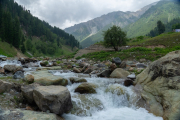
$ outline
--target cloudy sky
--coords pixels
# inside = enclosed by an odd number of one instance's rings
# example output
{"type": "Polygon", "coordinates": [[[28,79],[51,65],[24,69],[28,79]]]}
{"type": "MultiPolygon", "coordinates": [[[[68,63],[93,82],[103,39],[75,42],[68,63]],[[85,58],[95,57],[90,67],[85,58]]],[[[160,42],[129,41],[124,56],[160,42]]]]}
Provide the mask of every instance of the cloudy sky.
{"type": "Polygon", "coordinates": [[[56,26],[62,29],[69,27],[82,22],[85,22],[92,19],[100,16],[107,13],[115,11],[136,11],[147,5],[157,1],[160,1],[158,0],[14,0],[18,3],[26,7],[26,9],[30,10],[33,15],[49,23],[53,26],[56,26]]]}

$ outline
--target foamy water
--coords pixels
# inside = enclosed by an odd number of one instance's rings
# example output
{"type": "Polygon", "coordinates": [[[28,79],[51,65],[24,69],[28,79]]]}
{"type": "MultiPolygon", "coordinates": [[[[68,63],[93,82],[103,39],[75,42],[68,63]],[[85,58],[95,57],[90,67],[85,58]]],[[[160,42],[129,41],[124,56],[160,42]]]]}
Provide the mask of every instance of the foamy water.
{"type": "MultiPolygon", "coordinates": [[[[120,84],[112,84],[116,81],[123,81],[120,79],[98,78],[95,77],[91,78],[84,76],[85,79],[90,83],[92,83],[98,86],[96,89],[97,94],[92,94],[80,95],[79,93],[75,93],[74,91],[80,84],[81,83],[71,84],[69,81],[69,85],[67,87],[71,94],[72,98],[72,102],[76,104],[79,109],[75,110],[75,113],[63,114],[63,117],[67,120],[164,120],[160,117],[158,117],[153,115],[143,108],[137,108],[135,104],[138,99],[138,96],[132,91],[133,86],[131,87],[126,87],[120,84]],[[121,88],[125,93],[126,94],[118,95],[118,91],[114,90],[113,92],[108,92],[106,91],[107,89],[112,87],[112,86],[116,88],[121,88]]],[[[71,77],[76,77],[80,76],[83,77],[83,75],[69,72],[70,73],[65,73],[55,72],[54,75],[62,76],[63,77],[68,79],[71,77]]]]}

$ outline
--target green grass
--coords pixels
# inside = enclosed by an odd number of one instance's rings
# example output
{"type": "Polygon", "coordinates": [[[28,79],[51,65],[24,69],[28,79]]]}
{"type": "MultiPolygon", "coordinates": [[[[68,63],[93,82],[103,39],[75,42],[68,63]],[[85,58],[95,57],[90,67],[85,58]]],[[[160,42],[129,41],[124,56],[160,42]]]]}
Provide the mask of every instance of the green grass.
{"type": "Polygon", "coordinates": [[[87,55],[83,55],[80,57],[75,58],[77,59],[86,58],[91,59],[96,61],[100,60],[101,61],[110,60],[115,57],[120,57],[122,61],[123,60],[132,60],[137,59],[135,60],[146,59],[152,61],[156,60],[162,57],[168,53],[173,51],[180,50],[180,46],[175,46],[171,48],[157,48],[153,49],[142,47],[131,48],[131,49],[119,51],[117,52],[113,51],[109,52],[102,51],[100,52],[88,53],[87,55]]]}
{"type": "Polygon", "coordinates": [[[147,46],[151,46],[164,45],[162,46],[170,48],[175,46],[180,45],[180,33],[166,33],[162,34],[156,37],[151,38],[147,38],[143,40],[134,42],[132,40],[129,42],[128,43],[129,46],[140,46],[144,47],[147,46]]]}
{"type": "Polygon", "coordinates": [[[17,53],[14,48],[15,47],[13,47],[9,44],[5,42],[0,41],[0,55],[4,55],[8,57],[13,57],[17,55],[17,53]]]}

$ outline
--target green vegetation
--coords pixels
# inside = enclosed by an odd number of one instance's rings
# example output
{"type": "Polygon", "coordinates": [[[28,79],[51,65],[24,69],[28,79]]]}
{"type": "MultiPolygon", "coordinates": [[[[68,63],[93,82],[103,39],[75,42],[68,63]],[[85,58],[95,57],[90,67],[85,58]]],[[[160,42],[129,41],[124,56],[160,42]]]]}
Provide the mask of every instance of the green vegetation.
{"type": "Polygon", "coordinates": [[[146,37],[144,40],[133,42],[132,40],[128,42],[128,45],[131,46],[140,46],[144,47],[149,46],[157,46],[159,45],[169,48],[179,45],[180,45],[180,33],[171,32],[169,33],[161,34],[161,35],[151,38],[146,37]]]}
{"type": "Polygon", "coordinates": [[[165,32],[165,26],[160,20],[157,22],[157,26],[159,35],[165,32]]]}
{"type": "Polygon", "coordinates": [[[99,52],[90,53],[86,55],[80,56],[82,57],[77,57],[76,59],[86,58],[93,59],[97,61],[99,60],[102,61],[106,60],[110,60],[114,57],[119,57],[123,60],[131,60],[135,59],[138,60],[143,58],[153,61],[162,57],[168,53],[176,50],[180,50],[180,33],[165,33],[167,34],[162,34],[156,37],[152,38],[140,36],[136,38],[132,39],[129,39],[129,42],[126,44],[131,47],[133,48],[131,48],[126,50],[122,50],[117,52],[110,51],[112,52],[107,52],[103,51],[99,52]],[[158,48],[158,47],[162,47],[163,48],[158,48]],[[139,41],[136,41],[137,40],[139,41]]]}
{"type": "Polygon", "coordinates": [[[118,47],[124,45],[126,45],[126,33],[122,31],[120,27],[114,25],[114,26],[111,27],[111,28],[104,32],[103,36],[104,36],[103,46],[104,45],[106,47],[113,47],[115,51],[118,51],[118,47]]]}
{"type": "Polygon", "coordinates": [[[17,52],[16,52],[15,48],[6,42],[4,42],[0,41],[0,55],[4,55],[10,57],[16,56],[17,52]]]}
{"type": "MultiPolygon", "coordinates": [[[[40,56],[46,55],[51,56],[55,55],[56,56],[64,55],[64,52],[62,46],[65,45],[70,47],[70,49],[77,48],[79,48],[79,43],[75,38],[75,37],[56,27],[54,27],[50,26],[47,22],[43,21],[42,22],[39,18],[32,16],[32,15],[29,10],[24,10],[26,9],[19,5],[13,0],[1,0],[0,5],[0,37],[2,38],[0,41],[4,41],[15,47],[17,49],[22,51],[22,53],[26,54],[26,50],[31,52],[35,57],[40,56]]],[[[5,55],[9,55],[9,53],[4,53],[5,50],[1,48],[1,53],[5,55]]],[[[14,54],[10,54],[10,56],[14,56],[14,54]]]]}
{"type": "MultiPolygon", "coordinates": [[[[168,1],[161,1],[157,3],[158,4],[153,6],[143,14],[139,20],[134,23],[131,24],[124,28],[125,31],[127,31],[127,36],[128,38],[132,38],[137,36],[146,35],[153,29],[157,26],[157,21],[161,20],[165,24],[176,18],[180,17],[180,11],[179,7],[180,7],[176,2],[168,1]]],[[[170,28],[172,32],[172,25],[170,26],[166,26],[168,27],[167,31],[170,28]]]]}

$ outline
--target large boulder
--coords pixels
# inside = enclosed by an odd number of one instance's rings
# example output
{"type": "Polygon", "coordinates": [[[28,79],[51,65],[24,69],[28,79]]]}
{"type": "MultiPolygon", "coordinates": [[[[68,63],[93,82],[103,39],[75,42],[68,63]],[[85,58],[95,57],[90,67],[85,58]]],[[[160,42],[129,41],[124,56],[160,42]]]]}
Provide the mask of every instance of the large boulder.
{"type": "Polygon", "coordinates": [[[96,93],[96,90],[95,89],[97,86],[91,83],[83,83],[79,85],[75,90],[75,92],[79,92],[81,94],[85,94],[83,93],[87,94],[85,93],[89,94],[96,93]]]}
{"type": "Polygon", "coordinates": [[[142,73],[138,75],[134,84],[137,86],[141,86],[143,88],[139,90],[139,91],[144,100],[146,100],[146,103],[148,107],[149,112],[153,113],[158,116],[162,116],[165,120],[179,120],[180,118],[180,68],[180,51],[175,51],[170,53],[156,61],[155,61],[148,66],[142,73]]]}
{"type": "Polygon", "coordinates": [[[42,112],[33,111],[27,110],[18,109],[15,109],[11,110],[1,111],[0,118],[0,120],[64,120],[64,119],[57,115],[52,113],[42,112]]]}
{"type": "Polygon", "coordinates": [[[19,71],[15,72],[15,74],[13,76],[14,79],[24,79],[24,72],[22,71],[19,71]]]}
{"type": "Polygon", "coordinates": [[[113,58],[112,61],[112,63],[116,63],[114,64],[119,65],[121,64],[121,60],[118,56],[117,58],[113,58]]]}
{"type": "Polygon", "coordinates": [[[72,107],[71,97],[70,93],[66,87],[60,86],[39,86],[35,88],[33,92],[33,97],[35,101],[35,102],[40,109],[45,112],[49,110],[51,112],[56,114],[61,115],[66,112],[70,111],[73,106],[72,107]]]}
{"type": "Polygon", "coordinates": [[[20,66],[12,65],[5,65],[4,68],[5,71],[14,73],[15,72],[19,70],[20,70],[24,69],[20,66]]]}
{"type": "Polygon", "coordinates": [[[129,72],[124,70],[120,68],[115,69],[111,74],[110,77],[113,78],[125,78],[129,75],[131,74],[129,72]]]}
{"type": "Polygon", "coordinates": [[[68,80],[63,78],[62,77],[53,75],[47,71],[37,71],[31,74],[34,76],[34,82],[37,83],[41,84],[42,85],[59,85],[66,86],[68,84],[68,80]]]}
{"type": "Polygon", "coordinates": [[[9,92],[14,86],[13,83],[11,83],[0,80],[0,94],[5,92],[9,92]]]}
{"type": "Polygon", "coordinates": [[[34,102],[33,94],[33,90],[37,87],[41,85],[37,84],[33,83],[35,84],[25,85],[27,86],[21,86],[21,89],[23,97],[27,99],[26,100],[29,102],[27,103],[33,104],[34,102]]]}

